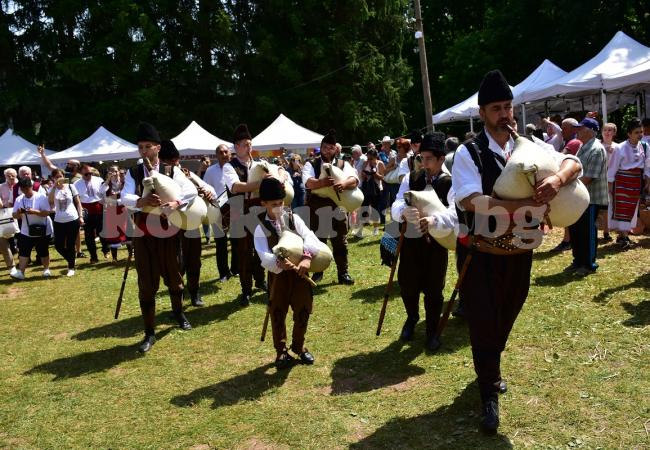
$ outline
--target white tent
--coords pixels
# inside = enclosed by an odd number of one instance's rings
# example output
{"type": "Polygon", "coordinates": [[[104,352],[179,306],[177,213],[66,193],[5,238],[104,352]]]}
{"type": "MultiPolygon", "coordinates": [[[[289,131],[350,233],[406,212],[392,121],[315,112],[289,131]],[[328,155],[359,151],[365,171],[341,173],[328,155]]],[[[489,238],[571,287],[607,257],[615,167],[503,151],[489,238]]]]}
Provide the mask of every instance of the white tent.
{"type": "Polygon", "coordinates": [[[567,72],[563,70],[546,58],[529,76],[513,88],[513,105],[521,104],[521,111],[522,115],[521,122],[521,129],[523,130],[527,122],[526,113],[526,99],[530,92],[536,89],[538,86],[547,84],[552,82],[567,74],[567,72]]]}
{"type": "MultiPolygon", "coordinates": [[[[0,138],[0,166],[23,165],[41,165],[41,174],[45,175],[49,173],[49,169],[42,165],[42,160],[37,150],[37,146],[31,143],[18,135],[14,133],[12,129],[8,129],[0,138]]],[[[45,150],[46,155],[50,156],[56,152],[49,150],[45,150]]]]}
{"type": "Polygon", "coordinates": [[[282,148],[289,149],[298,149],[311,148],[320,146],[323,136],[305,128],[297,124],[282,114],[280,114],[275,121],[259,134],[252,139],[253,150],[260,151],[273,150],[282,148]]]}
{"type": "Polygon", "coordinates": [[[607,106],[608,102],[604,90],[607,79],[650,60],[650,48],[645,46],[634,40],[620,30],[597,55],[577,68],[560,78],[538,87],[527,94],[526,101],[532,101],[548,99],[554,97],[576,97],[600,91],[601,99],[602,114],[605,121],[607,120],[607,106]]]}
{"type": "Polygon", "coordinates": [[[222,144],[226,144],[229,148],[233,145],[229,142],[225,141],[213,135],[203,128],[193,120],[188,127],[177,136],[171,139],[179,151],[180,155],[186,157],[191,156],[210,155],[214,155],[217,147],[222,144]]]}
{"type": "Polygon", "coordinates": [[[650,84],[650,59],[629,69],[614,75],[607,79],[603,80],[603,87],[608,90],[628,88],[645,84],[650,84]]]}
{"type": "Polygon", "coordinates": [[[91,136],[79,143],[65,150],[58,153],[50,158],[53,163],[60,164],[70,159],[76,159],[82,162],[93,162],[118,160],[135,159],[140,157],[137,146],[113,134],[101,126],[91,135],[91,136]]]}

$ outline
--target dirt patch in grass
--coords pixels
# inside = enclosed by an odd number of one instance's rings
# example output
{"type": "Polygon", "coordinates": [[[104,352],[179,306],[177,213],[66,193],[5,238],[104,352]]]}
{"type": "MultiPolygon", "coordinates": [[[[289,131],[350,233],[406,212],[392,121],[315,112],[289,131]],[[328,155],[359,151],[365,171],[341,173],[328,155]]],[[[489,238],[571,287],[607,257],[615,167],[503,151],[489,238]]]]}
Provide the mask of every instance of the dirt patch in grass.
{"type": "Polygon", "coordinates": [[[236,448],[238,450],[287,450],[290,448],[285,445],[280,445],[272,443],[268,443],[258,438],[252,437],[239,444],[236,448]]]}
{"type": "Polygon", "coordinates": [[[7,290],[6,291],[0,292],[0,300],[9,300],[16,299],[22,297],[23,293],[25,292],[25,288],[13,287],[9,287],[5,289],[7,290]]]}

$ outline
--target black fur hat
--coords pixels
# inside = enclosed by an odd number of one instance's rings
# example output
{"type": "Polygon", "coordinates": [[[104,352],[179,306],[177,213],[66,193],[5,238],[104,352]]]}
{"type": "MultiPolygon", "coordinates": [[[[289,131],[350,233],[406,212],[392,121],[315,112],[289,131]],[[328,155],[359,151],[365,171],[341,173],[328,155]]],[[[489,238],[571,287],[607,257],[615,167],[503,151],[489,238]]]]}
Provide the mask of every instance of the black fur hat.
{"type": "Polygon", "coordinates": [[[264,178],[261,182],[260,186],[259,191],[260,200],[265,201],[269,201],[285,199],[284,198],[286,194],[284,186],[280,181],[275,178],[264,178]]]}
{"type": "Polygon", "coordinates": [[[252,137],[248,129],[247,124],[242,123],[237,126],[234,131],[233,139],[233,143],[236,143],[242,140],[249,139],[247,140],[252,140],[252,137]]]}
{"type": "Polygon", "coordinates": [[[336,138],[336,131],[333,129],[331,129],[326,133],[321,142],[321,147],[324,143],[325,144],[335,145],[337,143],[336,138]]]}
{"type": "Polygon", "coordinates": [[[158,157],[162,160],[170,160],[175,159],[180,157],[180,154],[175,145],[171,140],[164,140],[161,142],[161,146],[158,157]]]}
{"type": "Polygon", "coordinates": [[[147,141],[151,142],[160,143],[161,141],[160,136],[158,132],[154,126],[148,123],[144,122],[140,122],[138,126],[136,142],[140,142],[147,141]]]}
{"type": "Polygon", "coordinates": [[[432,132],[424,136],[420,148],[420,152],[431,152],[439,156],[446,156],[445,144],[446,134],[439,132],[432,132]]]}
{"type": "Polygon", "coordinates": [[[493,102],[504,101],[513,99],[513,95],[509,85],[502,73],[498,70],[492,70],[485,75],[479,88],[478,95],[478,105],[483,106],[493,102]]]}

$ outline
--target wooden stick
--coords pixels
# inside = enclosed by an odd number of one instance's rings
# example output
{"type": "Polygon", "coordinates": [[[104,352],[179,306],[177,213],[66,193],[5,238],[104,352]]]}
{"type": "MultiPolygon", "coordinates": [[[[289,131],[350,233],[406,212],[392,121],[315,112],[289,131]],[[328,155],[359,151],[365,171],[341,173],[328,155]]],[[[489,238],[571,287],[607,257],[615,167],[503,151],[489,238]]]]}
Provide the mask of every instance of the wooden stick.
{"type": "Polygon", "coordinates": [[[450,315],[452,311],[455,300],[459,292],[460,287],[467,271],[473,255],[474,248],[472,247],[467,255],[460,272],[450,299],[448,303],[444,313],[439,322],[437,328],[436,337],[439,339],[448,321],[450,315]]]}
{"type": "Polygon", "coordinates": [[[400,235],[396,251],[395,259],[392,265],[388,283],[385,290],[383,302],[376,331],[376,335],[379,336],[381,332],[381,330],[385,316],[388,302],[392,288],[393,281],[394,275],[396,269],[404,239],[404,237],[406,226],[404,222],[400,228],[400,235]]]}
{"type": "Polygon", "coordinates": [[[118,319],[121,308],[125,286],[127,280],[130,264],[133,254],[133,248],[132,244],[128,246],[128,257],[127,259],[121,287],[117,302],[114,317],[115,321],[118,319]]]}

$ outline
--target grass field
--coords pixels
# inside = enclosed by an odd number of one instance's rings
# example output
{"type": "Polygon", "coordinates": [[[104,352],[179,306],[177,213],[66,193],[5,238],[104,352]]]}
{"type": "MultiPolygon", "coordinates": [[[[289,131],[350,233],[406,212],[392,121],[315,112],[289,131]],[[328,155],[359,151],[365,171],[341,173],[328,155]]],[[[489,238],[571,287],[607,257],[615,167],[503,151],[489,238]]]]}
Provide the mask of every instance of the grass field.
{"type": "MultiPolygon", "coordinates": [[[[238,307],[239,280],[217,283],[213,244],[204,248],[202,287],[206,308],[186,308],[193,330],[186,333],[173,326],[167,292],[158,295],[158,342],[144,358],[135,351],[142,335],[135,271],[130,272],[120,320],[112,320],[124,266],[102,263],[90,268],[83,261],[74,279],[65,278],[65,266],[58,255],[52,266],[54,278],[43,280],[38,269],[28,269],[26,282],[13,283],[5,273],[0,279],[1,324],[0,329],[0,448],[181,448],[185,449],[234,448],[273,449],[336,448],[650,448],[650,297],[649,238],[634,238],[643,245],[621,254],[613,245],[601,247],[598,274],[580,279],[561,272],[570,261],[569,251],[557,257],[548,252],[561,238],[556,230],[536,253],[529,298],[514,327],[501,367],[510,389],[502,398],[500,435],[487,438],[477,431],[478,395],[465,323],[453,318],[444,334],[442,351],[431,356],[424,351],[424,323],[419,324],[415,342],[403,346],[397,339],[405,314],[395,288],[380,338],[374,334],[389,269],[379,265],[378,236],[351,243],[351,272],[357,283],[351,287],[335,285],[335,270],[331,268],[317,289],[306,344],[316,357],[315,366],[296,366],[290,371],[276,372],[270,330],[265,344],[259,340],[265,309],[259,290],[249,308],[238,307]]],[[[450,268],[446,299],[457,276],[450,268]]]]}

